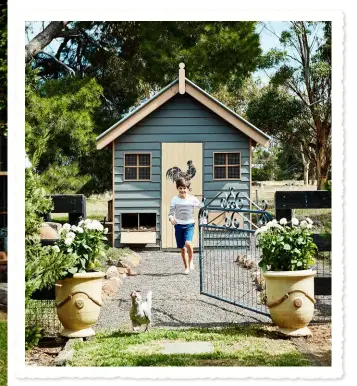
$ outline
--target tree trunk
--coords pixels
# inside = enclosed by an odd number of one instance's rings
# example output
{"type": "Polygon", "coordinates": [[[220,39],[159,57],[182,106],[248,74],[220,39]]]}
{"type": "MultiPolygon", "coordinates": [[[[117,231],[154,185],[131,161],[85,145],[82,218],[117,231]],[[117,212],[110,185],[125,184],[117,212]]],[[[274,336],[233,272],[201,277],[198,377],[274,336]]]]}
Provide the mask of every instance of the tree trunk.
{"type": "Polygon", "coordinates": [[[308,185],[309,183],[309,170],[310,162],[306,156],[305,155],[303,150],[303,146],[301,145],[300,145],[302,160],[304,168],[304,174],[303,172],[304,178],[304,185],[308,185]]]}
{"type": "Polygon", "coordinates": [[[311,185],[314,185],[316,180],[316,167],[311,167],[310,170],[311,170],[310,177],[311,185]]]}
{"type": "Polygon", "coordinates": [[[41,32],[32,39],[25,47],[25,60],[28,64],[32,59],[35,56],[41,51],[48,45],[57,37],[61,36],[61,32],[65,26],[70,22],[67,21],[51,21],[49,25],[41,32]]]}
{"type": "Polygon", "coordinates": [[[328,180],[328,174],[330,167],[331,163],[328,152],[326,151],[325,147],[321,146],[317,146],[316,156],[317,166],[316,164],[317,172],[317,190],[319,190],[323,189],[325,184],[328,180]]]}
{"type": "Polygon", "coordinates": [[[304,185],[309,185],[309,162],[304,162],[304,185]]]}

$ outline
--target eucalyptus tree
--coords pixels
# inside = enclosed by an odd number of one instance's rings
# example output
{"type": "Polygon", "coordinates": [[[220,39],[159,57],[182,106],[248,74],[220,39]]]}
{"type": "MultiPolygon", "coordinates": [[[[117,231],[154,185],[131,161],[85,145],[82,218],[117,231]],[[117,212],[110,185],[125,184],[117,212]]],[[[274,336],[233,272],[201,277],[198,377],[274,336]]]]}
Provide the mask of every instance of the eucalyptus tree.
{"type": "MultiPolygon", "coordinates": [[[[292,95],[301,102],[304,108],[304,116],[305,128],[301,133],[300,143],[312,154],[311,158],[316,167],[317,175],[317,188],[321,189],[328,178],[331,167],[331,92],[332,88],[331,77],[332,62],[331,57],[331,22],[303,22],[298,21],[290,23],[289,29],[282,32],[278,37],[282,47],[271,50],[265,57],[263,67],[275,69],[271,81],[271,85],[283,87],[292,95]]],[[[310,153],[304,151],[305,155],[310,153]]]]}

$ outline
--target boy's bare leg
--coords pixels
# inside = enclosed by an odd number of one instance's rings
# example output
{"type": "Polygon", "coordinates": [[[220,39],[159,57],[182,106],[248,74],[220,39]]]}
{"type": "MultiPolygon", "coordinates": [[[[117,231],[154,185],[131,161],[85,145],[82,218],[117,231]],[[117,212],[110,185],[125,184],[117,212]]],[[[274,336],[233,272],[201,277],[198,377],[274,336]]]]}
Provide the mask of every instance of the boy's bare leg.
{"type": "Polygon", "coordinates": [[[189,268],[188,267],[188,265],[186,259],[186,252],[185,248],[182,248],[181,250],[181,254],[183,261],[185,269],[189,268]]]}
{"type": "Polygon", "coordinates": [[[188,264],[190,265],[192,261],[193,255],[193,250],[192,245],[190,241],[186,241],[185,243],[186,249],[187,247],[188,257],[188,264]]]}

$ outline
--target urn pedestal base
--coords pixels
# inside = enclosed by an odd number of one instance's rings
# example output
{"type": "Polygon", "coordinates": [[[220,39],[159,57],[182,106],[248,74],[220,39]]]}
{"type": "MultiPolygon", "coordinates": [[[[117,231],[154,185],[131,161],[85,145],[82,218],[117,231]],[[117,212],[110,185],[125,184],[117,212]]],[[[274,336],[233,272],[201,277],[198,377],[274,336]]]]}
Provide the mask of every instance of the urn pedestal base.
{"type": "Polygon", "coordinates": [[[305,327],[297,329],[290,329],[278,327],[277,330],[277,332],[286,336],[293,337],[301,337],[310,336],[312,335],[311,330],[307,327],[305,327]]]}
{"type": "Polygon", "coordinates": [[[60,334],[61,336],[69,338],[81,338],[93,336],[95,335],[95,330],[94,332],[93,328],[86,328],[81,330],[77,330],[75,331],[65,328],[60,332],[60,334]]]}

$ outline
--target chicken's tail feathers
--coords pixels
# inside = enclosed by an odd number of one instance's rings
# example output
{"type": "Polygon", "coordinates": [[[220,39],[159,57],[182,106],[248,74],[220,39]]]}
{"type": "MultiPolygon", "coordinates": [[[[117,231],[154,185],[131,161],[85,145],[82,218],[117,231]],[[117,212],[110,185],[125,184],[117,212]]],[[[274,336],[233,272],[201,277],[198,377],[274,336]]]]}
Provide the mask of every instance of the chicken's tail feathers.
{"type": "Polygon", "coordinates": [[[151,308],[152,300],[152,292],[150,289],[149,292],[148,292],[146,297],[147,299],[147,301],[151,308]]]}

